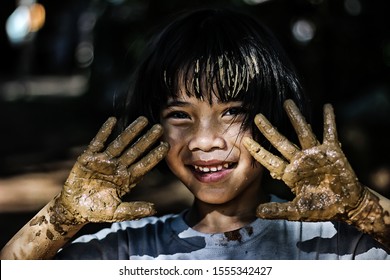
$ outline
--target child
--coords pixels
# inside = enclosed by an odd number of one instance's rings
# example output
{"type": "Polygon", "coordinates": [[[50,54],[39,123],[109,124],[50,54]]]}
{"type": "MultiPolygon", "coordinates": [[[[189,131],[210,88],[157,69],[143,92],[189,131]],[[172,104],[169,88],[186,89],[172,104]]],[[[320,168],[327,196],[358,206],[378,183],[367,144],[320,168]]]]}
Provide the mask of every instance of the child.
{"type": "Polygon", "coordinates": [[[2,250],[0,258],[33,259],[49,258],[68,259],[390,259],[390,201],[359,183],[341,149],[337,137],[333,111],[330,105],[324,105],[324,136],[322,144],[317,140],[305,120],[306,110],[305,99],[295,72],[274,39],[267,30],[251,17],[233,11],[205,9],[188,13],[179,17],[154,37],[138,69],[121,124],[128,127],[111,143],[105,143],[115,127],[116,118],[110,118],[103,126],[74,166],[61,193],[39,212],[2,250]],[[167,166],[186,186],[194,196],[193,206],[181,213],[155,217],[152,203],[143,202],[123,202],[119,199],[133,188],[139,180],[163,158],[167,166]],[[279,202],[265,193],[262,183],[265,166],[274,178],[283,180],[296,196],[291,202],[279,202]],[[95,234],[80,237],[70,244],[65,244],[84,225],[90,222],[113,222],[112,226],[95,234]],[[300,148],[291,142],[290,121],[298,137],[300,148]],[[141,139],[135,140],[146,126],[151,127],[141,139]],[[276,150],[267,150],[271,143],[276,150]]]}

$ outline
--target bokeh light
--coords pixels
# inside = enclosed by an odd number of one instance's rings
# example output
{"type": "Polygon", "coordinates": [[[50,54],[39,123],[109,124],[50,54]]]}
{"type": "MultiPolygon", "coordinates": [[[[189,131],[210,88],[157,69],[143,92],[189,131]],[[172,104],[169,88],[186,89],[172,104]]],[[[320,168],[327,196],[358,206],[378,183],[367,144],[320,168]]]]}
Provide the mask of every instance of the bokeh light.
{"type": "Polygon", "coordinates": [[[306,44],[310,42],[314,37],[316,32],[316,27],[312,21],[305,19],[299,19],[293,22],[291,30],[293,35],[296,40],[297,41],[302,44],[306,44]]]}
{"type": "Polygon", "coordinates": [[[46,14],[44,7],[40,4],[35,3],[31,5],[22,5],[18,6],[15,10],[9,17],[6,22],[6,32],[9,39],[12,44],[19,44],[28,41],[30,34],[38,31],[44,25],[46,14]]]}

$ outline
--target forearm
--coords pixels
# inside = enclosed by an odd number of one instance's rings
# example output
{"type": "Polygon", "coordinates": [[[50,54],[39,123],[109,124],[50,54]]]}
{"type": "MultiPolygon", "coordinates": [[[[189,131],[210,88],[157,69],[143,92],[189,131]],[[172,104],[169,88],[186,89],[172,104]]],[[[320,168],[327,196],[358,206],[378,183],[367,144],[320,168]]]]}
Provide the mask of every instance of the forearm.
{"type": "Polygon", "coordinates": [[[356,227],[361,231],[370,235],[389,249],[390,249],[390,200],[386,198],[372,190],[366,187],[364,193],[362,200],[356,208],[349,212],[348,217],[349,217],[348,222],[356,227]]]}
{"type": "Polygon", "coordinates": [[[14,236],[3,248],[0,253],[0,259],[49,259],[53,257],[59,249],[63,246],[81,229],[83,225],[73,223],[68,220],[61,218],[56,202],[56,197],[44,207],[22,228],[14,236]]]}

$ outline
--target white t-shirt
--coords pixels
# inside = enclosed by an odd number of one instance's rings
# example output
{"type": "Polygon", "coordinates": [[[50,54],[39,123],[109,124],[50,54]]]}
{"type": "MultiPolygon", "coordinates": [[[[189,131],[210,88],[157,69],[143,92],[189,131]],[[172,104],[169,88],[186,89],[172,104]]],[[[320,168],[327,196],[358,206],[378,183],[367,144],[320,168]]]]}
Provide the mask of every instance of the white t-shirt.
{"type": "Polygon", "coordinates": [[[179,214],[144,218],[140,220],[115,223],[109,228],[103,229],[95,234],[82,236],[67,246],[60,250],[56,257],[58,259],[190,259],[269,259],[283,259],[287,260],[300,259],[390,259],[390,253],[368,235],[362,233],[353,227],[341,222],[295,222],[283,220],[270,220],[258,219],[241,229],[225,233],[207,234],[196,231],[189,227],[184,220],[185,211],[179,214]]]}

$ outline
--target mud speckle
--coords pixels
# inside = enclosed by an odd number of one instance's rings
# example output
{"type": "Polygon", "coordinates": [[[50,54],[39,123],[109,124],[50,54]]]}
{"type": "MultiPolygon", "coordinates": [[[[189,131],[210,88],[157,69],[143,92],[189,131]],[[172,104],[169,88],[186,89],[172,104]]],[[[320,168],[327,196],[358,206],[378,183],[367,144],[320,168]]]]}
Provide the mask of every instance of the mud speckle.
{"type": "Polygon", "coordinates": [[[249,227],[245,227],[246,233],[247,231],[248,236],[251,236],[253,233],[253,227],[251,226],[247,226],[249,227]]]}
{"type": "Polygon", "coordinates": [[[234,231],[225,232],[224,234],[228,241],[236,241],[241,242],[242,240],[242,234],[243,232],[245,236],[245,231],[248,236],[254,235],[253,234],[253,227],[249,226],[247,226],[242,229],[232,230],[234,231]]]}
{"type": "Polygon", "coordinates": [[[46,220],[45,216],[40,216],[36,217],[30,221],[30,226],[41,225],[44,223],[47,224],[47,220],[46,220]]]}
{"type": "Polygon", "coordinates": [[[69,217],[68,219],[69,213],[65,208],[65,207],[56,201],[53,206],[49,209],[50,215],[50,222],[53,226],[55,231],[59,233],[59,234],[63,236],[67,234],[67,230],[65,230],[65,226],[67,226],[72,225],[72,221],[69,217]]]}
{"type": "Polygon", "coordinates": [[[47,230],[46,233],[46,237],[51,240],[55,239],[54,238],[54,237],[53,233],[49,230],[47,230]]]}
{"type": "Polygon", "coordinates": [[[225,232],[224,234],[226,238],[230,241],[237,241],[241,242],[242,238],[242,236],[239,230],[235,230],[233,231],[225,232]]]}

